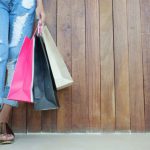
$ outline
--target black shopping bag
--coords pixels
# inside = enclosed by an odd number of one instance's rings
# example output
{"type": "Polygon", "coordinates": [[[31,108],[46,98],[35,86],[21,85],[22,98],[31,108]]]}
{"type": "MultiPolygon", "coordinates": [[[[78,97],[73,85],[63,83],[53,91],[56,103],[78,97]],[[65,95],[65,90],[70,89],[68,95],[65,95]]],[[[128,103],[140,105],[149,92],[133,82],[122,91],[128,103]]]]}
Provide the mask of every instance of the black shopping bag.
{"type": "Polygon", "coordinates": [[[35,38],[34,61],[34,71],[33,90],[34,110],[44,110],[57,109],[60,107],[59,104],[57,95],[57,91],[50,65],[45,47],[45,45],[42,36],[37,36],[36,34],[35,38]]]}

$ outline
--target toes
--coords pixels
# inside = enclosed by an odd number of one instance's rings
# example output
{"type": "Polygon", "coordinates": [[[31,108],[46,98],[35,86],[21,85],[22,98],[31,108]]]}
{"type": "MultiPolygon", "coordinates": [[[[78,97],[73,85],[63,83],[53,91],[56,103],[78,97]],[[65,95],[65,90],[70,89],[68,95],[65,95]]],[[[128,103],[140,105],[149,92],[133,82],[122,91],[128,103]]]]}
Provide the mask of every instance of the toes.
{"type": "Polygon", "coordinates": [[[14,136],[11,134],[3,134],[1,135],[0,136],[0,140],[10,140],[14,139],[14,136]]]}
{"type": "Polygon", "coordinates": [[[0,134],[0,140],[7,140],[6,137],[7,139],[6,135],[2,134],[1,136],[0,134]]]}
{"type": "Polygon", "coordinates": [[[14,137],[12,134],[8,134],[7,139],[7,140],[11,140],[15,138],[14,137]]]}

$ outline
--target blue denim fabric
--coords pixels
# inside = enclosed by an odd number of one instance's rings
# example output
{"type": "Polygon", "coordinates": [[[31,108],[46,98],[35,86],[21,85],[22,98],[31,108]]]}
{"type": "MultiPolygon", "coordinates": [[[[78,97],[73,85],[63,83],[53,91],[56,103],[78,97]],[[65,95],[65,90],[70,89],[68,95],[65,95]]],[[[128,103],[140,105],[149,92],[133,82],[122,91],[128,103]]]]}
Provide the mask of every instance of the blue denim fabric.
{"type": "Polygon", "coordinates": [[[36,5],[36,0],[0,0],[0,108],[1,110],[4,103],[5,103],[10,105],[14,107],[18,107],[18,102],[16,101],[7,99],[7,97],[9,90],[14,70],[17,59],[19,53],[25,36],[31,37],[34,22],[36,5]],[[6,77],[6,68],[8,72],[7,79],[6,77]]]}

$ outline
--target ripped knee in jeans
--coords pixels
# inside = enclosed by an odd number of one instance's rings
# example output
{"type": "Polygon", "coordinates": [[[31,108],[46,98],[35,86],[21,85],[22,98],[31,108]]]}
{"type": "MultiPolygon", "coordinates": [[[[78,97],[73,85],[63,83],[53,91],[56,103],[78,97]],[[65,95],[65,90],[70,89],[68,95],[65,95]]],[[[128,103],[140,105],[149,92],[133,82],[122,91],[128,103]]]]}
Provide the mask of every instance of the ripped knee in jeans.
{"type": "Polygon", "coordinates": [[[35,0],[22,0],[22,7],[26,8],[27,9],[31,9],[35,4],[35,0]]]}
{"type": "Polygon", "coordinates": [[[6,82],[6,86],[10,86],[12,78],[13,78],[13,74],[14,74],[15,67],[17,60],[18,59],[13,59],[15,60],[8,60],[7,67],[7,73],[8,71],[6,82]]]}
{"type": "Polygon", "coordinates": [[[11,43],[10,41],[9,47],[13,47],[17,46],[21,38],[21,36],[23,32],[24,31],[22,31],[28,16],[28,13],[24,14],[26,15],[21,16],[17,16],[15,21],[14,22],[12,32],[11,43]]]}

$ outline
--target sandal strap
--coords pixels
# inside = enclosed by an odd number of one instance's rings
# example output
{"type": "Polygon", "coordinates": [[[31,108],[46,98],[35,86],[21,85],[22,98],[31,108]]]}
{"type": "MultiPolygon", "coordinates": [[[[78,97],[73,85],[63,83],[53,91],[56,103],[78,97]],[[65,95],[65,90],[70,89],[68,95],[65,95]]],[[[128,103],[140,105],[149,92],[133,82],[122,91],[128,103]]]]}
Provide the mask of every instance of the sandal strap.
{"type": "Polygon", "coordinates": [[[11,135],[15,136],[12,130],[9,126],[8,123],[4,122],[1,122],[0,125],[0,134],[13,134],[11,135]]]}

